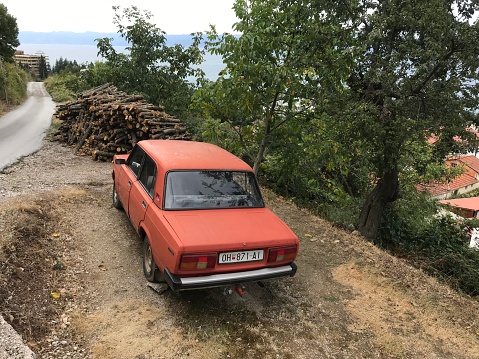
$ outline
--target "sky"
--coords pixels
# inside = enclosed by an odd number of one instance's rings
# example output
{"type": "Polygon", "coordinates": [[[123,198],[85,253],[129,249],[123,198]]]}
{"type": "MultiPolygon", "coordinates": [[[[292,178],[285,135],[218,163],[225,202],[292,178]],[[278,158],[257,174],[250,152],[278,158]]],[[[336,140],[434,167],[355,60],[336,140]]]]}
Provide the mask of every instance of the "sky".
{"type": "Polygon", "coordinates": [[[81,0],[77,1],[61,0],[0,0],[8,9],[8,13],[16,18],[19,31],[49,32],[56,31],[88,32],[86,31],[117,33],[117,28],[112,22],[114,15],[113,6],[129,7],[134,4],[141,10],[147,10],[153,14],[152,22],[168,34],[188,34],[195,32],[208,30],[210,24],[215,25],[218,32],[232,32],[232,26],[237,20],[232,7],[235,0],[81,0]]]}

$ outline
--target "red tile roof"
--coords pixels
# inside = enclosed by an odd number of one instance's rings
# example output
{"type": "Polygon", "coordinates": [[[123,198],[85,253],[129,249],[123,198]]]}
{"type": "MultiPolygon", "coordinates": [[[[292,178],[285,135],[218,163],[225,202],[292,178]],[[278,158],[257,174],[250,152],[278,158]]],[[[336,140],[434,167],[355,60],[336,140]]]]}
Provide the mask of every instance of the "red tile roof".
{"type": "Polygon", "coordinates": [[[471,185],[476,184],[479,180],[475,178],[479,175],[479,159],[471,155],[460,156],[459,157],[446,160],[446,164],[449,168],[454,163],[464,166],[464,173],[456,177],[447,183],[436,181],[430,183],[417,185],[417,189],[420,191],[428,191],[433,196],[444,194],[471,185]]]}
{"type": "Polygon", "coordinates": [[[439,140],[439,136],[437,136],[434,134],[432,134],[427,140],[428,143],[430,144],[434,144],[439,140]]]}
{"type": "Polygon", "coordinates": [[[421,191],[427,190],[432,196],[435,196],[459,189],[479,182],[475,177],[465,173],[456,177],[448,183],[443,183],[436,181],[426,184],[420,184],[417,189],[421,191]]]}
{"type": "Polygon", "coordinates": [[[479,210],[479,197],[472,197],[468,198],[463,198],[448,200],[444,200],[438,201],[438,203],[445,204],[464,209],[472,210],[476,211],[479,210]]]}
{"type": "Polygon", "coordinates": [[[467,155],[469,156],[462,156],[458,158],[458,160],[474,171],[478,174],[479,174],[479,158],[476,157],[472,155],[467,155]]]}

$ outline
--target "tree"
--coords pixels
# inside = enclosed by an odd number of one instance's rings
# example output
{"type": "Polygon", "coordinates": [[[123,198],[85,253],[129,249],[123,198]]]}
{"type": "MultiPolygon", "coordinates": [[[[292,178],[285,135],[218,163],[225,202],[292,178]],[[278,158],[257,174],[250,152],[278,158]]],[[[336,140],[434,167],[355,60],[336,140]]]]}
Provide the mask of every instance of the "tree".
{"type": "Polygon", "coordinates": [[[16,20],[16,18],[9,14],[6,6],[0,3],[0,59],[9,62],[13,62],[13,58],[16,48],[21,44],[18,40],[18,34],[19,32],[16,20]]]}
{"type": "Polygon", "coordinates": [[[454,134],[467,139],[466,127],[475,123],[477,117],[475,113],[478,103],[477,81],[479,77],[479,29],[477,21],[471,21],[478,8],[475,1],[427,0],[421,1],[386,0],[382,1],[358,1],[356,15],[350,19],[358,29],[353,48],[355,59],[351,75],[348,80],[347,117],[352,133],[364,140],[363,156],[369,156],[372,167],[371,178],[375,186],[369,194],[361,211],[358,229],[365,237],[374,238],[377,233],[385,206],[400,197],[400,173],[414,165],[414,158],[408,156],[408,150],[412,144],[424,142],[431,133],[440,133],[443,141],[436,154],[438,159],[455,148],[454,134]]]}
{"type": "Polygon", "coordinates": [[[322,107],[322,99],[326,91],[336,91],[345,77],[350,57],[343,46],[342,38],[350,35],[344,21],[346,15],[344,7],[338,6],[335,1],[310,1],[276,0],[254,1],[237,0],[234,7],[238,21],[233,27],[241,36],[230,34],[218,35],[213,26],[208,33],[208,40],[206,44],[210,52],[221,55],[226,67],[216,82],[205,84],[196,94],[194,102],[196,107],[202,110],[204,114],[227,122],[236,130],[253,165],[254,172],[258,173],[269,144],[273,141],[281,141],[281,134],[279,130],[285,123],[292,121],[308,121],[318,109],[322,107]]]}
{"type": "Polygon", "coordinates": [[[102,77],[107,74],[107,79],[123,91],[143,94],[147,100],[155,104],[160,103],[166,107],[168,112],[178,114],[187,109],[193,88],[192,83],[188,81],[188,77],[201,76],[202,71],[192,66],[201,64],[203,54],[199,47],[201,36],[193,36],[193,44],[186,49],[181,45],[167,46],[166,33],[150,22],[152,14],[146,11],[142,12],[135,6],[121,10],[118,6],[113,7],[115,12],[114,23],[117,27],[119,35],[127,40],[129,44],[125,53],[117,53],[112,44],[112,39],[108,38],[97,39],[98,54],[104,58],[109,69],[108,74],[104,72],[102,67],[102,77]]]}
{"type": "Polygon", "coordinates": [[[71,61],[65,58],[66,59],[61,58],[57,59],[51,71],[54,74],[58,74],[62,72],[63,71],[65,71],[73,73],[79,73],[82,68],[86,68],[87,66],[86,64],[82,65],[79,65],[76,60],[71,61]]]}
{"type": "MultiPolygon", "coordinates": [[[[294,148],[298,156],[331,153],[331,158],[319,175],[328,176],[340,171],[338,178],[352,196],[361,192],[351,186],[351,173],[344,169],[347,161],[359,167],[360,177],[354,185],[364,184],[364,166],[369,171],[369,191],[361,211],[358,228],[368,239],[376,236],[385,207],[400,196],[400,178],[413,169],[419,173],[427,168],[424,162],[442,161],[446,153],[464,151],[464,145],[452,139],[457,135],[466,140],[470,135],[465,128],[476,123],[477,118],[479,63],[479,26],[472,19],[478,9],[476,2],[461,0],[429,0],[421,1],[399,0],[307,1],[269,0],[239,1],[234,4],[238,22],[234,28],[241,36],[226,34],[218,36],[213,28],[208,34],[209,51],[222,55],[226,67],[217,81],[206,85],[196,94],[195,103],[207,115],[229,123],[245,146],[257,173],[269,145],[274,142],[277,149],[294,141],[301,145],[294,148]],[[442,137],[430,156],[415,156],[414,151],[424,148],[427,137],[434,133],[442,137]],[[325,132],[321,134],[307,133],[308,129],[325,132]],[[333,146],[323,145],[329,140],[333,146]],[[352,153],[345,157],[346,150],[352,153]]],[[[309,158],[304,162],[320,167],[309,158]]],[[[319,183],[312,178],[306,185],[319,183]]]]}
{"type": "Polygon", "coordinates": [[[49,72],[47,64],[43,55],[40,56],[39,65],[39,75],[41,80],[46,79],[48,76],[49,72]]]}

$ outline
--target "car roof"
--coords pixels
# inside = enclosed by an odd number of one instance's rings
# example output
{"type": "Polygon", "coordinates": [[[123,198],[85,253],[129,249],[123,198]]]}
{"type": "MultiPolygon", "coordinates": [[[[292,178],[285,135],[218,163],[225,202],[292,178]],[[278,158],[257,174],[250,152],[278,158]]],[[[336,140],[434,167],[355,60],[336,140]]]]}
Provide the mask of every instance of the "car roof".
{"type": "Polygon", "coordinates": [[[137,143],[166,171],[171,170],[195,169],[208,170],[229,170],[252,171],[252,168],[244,161],[227,151],[215,145],[202,142],[175,140],[144,140],[137,143]]]}

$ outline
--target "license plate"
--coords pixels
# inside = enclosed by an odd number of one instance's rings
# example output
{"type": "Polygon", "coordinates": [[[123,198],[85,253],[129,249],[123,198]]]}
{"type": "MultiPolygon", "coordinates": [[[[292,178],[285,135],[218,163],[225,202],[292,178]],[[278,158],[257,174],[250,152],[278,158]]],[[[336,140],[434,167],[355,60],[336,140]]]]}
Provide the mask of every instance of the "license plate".
{"type": "Polygon", "coordinates": [[[264,250],[251,250],[253,251],[248,251],[228,252],[220,253],[219,258],[219,264],[234,263],[245,262],[258,261],[263,260],[264,254],[264,250]]]}

